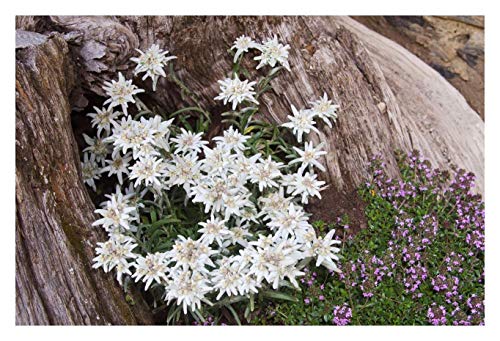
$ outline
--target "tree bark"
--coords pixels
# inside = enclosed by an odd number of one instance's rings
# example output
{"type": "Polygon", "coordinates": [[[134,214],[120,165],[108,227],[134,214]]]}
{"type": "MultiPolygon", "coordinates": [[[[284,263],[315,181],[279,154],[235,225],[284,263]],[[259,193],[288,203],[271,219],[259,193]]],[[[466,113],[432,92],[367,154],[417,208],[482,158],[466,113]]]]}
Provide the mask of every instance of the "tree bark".
{"type": "MultiPolygon", "coordinates": [[[[381,154],[392,176],[399,177],[393,151],[397,149],[407,151],[418,147],[436,166],[445,167],[454,164],[472,171],[477,175],[478,192],[483,192],[483,137],[484,123],[459,92],[431,68],[405,49],[347,17],[92,17],[17,17],[17,28],[33,31],[47,36],[57,31],[69,45],[69,59],[76,64],[77,88],[64,108],[81,110],[89,105],[101,105],[104,99],[102,85],[105,80],[116,79],[118,69],[128,78],[133,78],[133,66],[128,59],[137,55],[135,48],[145,49],[155,42],[176,56],[175,69],[179,77],[197,97],[197,101],[218,120],[227,109],[212,99],[218,94],[217,81],[229,75],[232,59],[226,52],[236,37],[245,34],[259,40],[277,34],[280,40],[291,45],[289,61],[293,71],[282,74],[272,82],[273,90],[260,97],[262,118],[275,123],[285,123],[292,104],[301,109],[326,92],[341,108],[338,120],[332,129],[320,126],[321,135],[310,138],[325,142],[327,172],[321,175],[331,186],[322,193],[324,199],[311,205],[315,219],[330,220],[346,212],[351,217],[355,228],[364,227],[363,204],[355,191],[370,176],[367,165],[371,154],[381,154]]],[[[44,159],[16,160],[29,170],[52,169],[52,177],[63,170],[73,175],[62,182],[58,180],[54,192],[65,196],[73,192],[79,201],[57,206],[71,214],[67,222],[73,222],[76,215],[82,233],[90,233],[92,205],[77,175],[79,171],[75,147],[71,147],[71,162],[63,163],[67,168],[56,168],[60,163],[52,162],[41,168],[44,159]]],[[[167,113],[194,103],[184,97],[174,84],[162,77],[155,93],[140,97],[143,101],[167,113]]],[[[74,146],[73,139],[62,139],[51,134],[50,139],[40,141],[34,147],[41,151],[74,146]]],[[[18,134],[32,134],[48,127],[36,125],[21,126],[18,134]]],[[[264,71],[254,70],[255,62],[246,59],[245,64],[253,79],[264,75],[264,71]]],[[[55,97],[46,95],[39,103],[61,109],[61,105],[50,101],[55,97]]],[[[60,120],[58,126],[71,136],[69,121],[60,120]]],[[[86,281],[99,277],[87,263],[86,281]]],[[[29,212],[18,208],[18,221],[24,221],[29,212]]],[[[143,88],[151,88],[150,81],[142,82],[137,78],[133,81],[143,88]]],[[[56,80],[65,83],[68,75],[58,74],[56,80]]],[[[18,176],[19,187],[31,178],[18,176]]],[[[51,122],[50,111],[38,114],[51,122]]],[[[54,94],[57,89],[50,88],[45,94],[54,94]]],[[[47,215],[43,209],[38,211],[39,217],[47,215]]],[[[79,242],[85,238],[79,234],[75,239],[79,242]]],[[[44,222],[49,232],[54,227],[44,222]]],[[[34,251],[43,247],[35,244],[34,251]]],[[[221,127],[214,127],[214,134],[221,127]]]]}
{"type": "Polygon", "coordinates": [[[76,73],[66,42],[59,35],[49,38],[27,32],[18,32],[19,48],[16,53],[16,324],[22,325],[73,324],[152,324],[151,313],[141,297],[133,290],[125,294],[112,275],[91,269],[95,243],[105,237],[90,225],[96,218],[93,213],[94,208],[80,177],[80,160],[71,128],[69,94],[75,83],[76,73]]]}
{"type": "Polygon", "coordinates": [[[460,92],[475,111],[484,119],[484,16],[360,16],[353,18],[371,29],[395,41],[416,55],[437,71],[455,87],[460,92]]]}

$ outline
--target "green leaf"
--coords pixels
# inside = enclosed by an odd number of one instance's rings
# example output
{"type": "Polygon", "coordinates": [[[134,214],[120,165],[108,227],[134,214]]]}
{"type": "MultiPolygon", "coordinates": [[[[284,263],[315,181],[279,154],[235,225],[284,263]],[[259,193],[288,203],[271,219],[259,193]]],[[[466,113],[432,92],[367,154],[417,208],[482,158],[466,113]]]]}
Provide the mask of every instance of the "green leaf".
{"type": "Polygon", "coordinates": [[[244,318],[249,322],[250,309],[250,305],[247,305],[247,306],[244,313],[244,318]]]}
{"type": "Polygon", "coordinates": [[[233,297],[227,297],[224,299],[213,304],[214,307],[219,306],[223,306],[229,304],[236,303],[244,300],[248,298],[245,296],[235,296],[233,297]]]}
{"type": "Polygon", "coordinates": [[[182,221],[174,217],[170,216],[171,217],[164,218],[155,222],[152,224],[151,225],[153,229],[159,227],[163,226],[167,224],[175,223],[179,223],[182,221]]]}
{"type": "Polygon", "coordinates": [[[298,302],[297,298],[291,296],[284,293],[270,290],[267,290],[262,292],[262,295],[269,298],[283,300],[293,302],[298,302]]]}
{"type": "Polygon", "coordinates": [[[153,223],[157,221],[157,217],[156,210],[152,209],[151,210],[150,214],[151,218],[151,222],[153,223]]]}
{"type": "Polygon", "coordinates": [[[255,300],[254,295],[252,292],[250,295],[249,303],[250,311],[253,312],[255,308],[255,300]]]}
{"type": "Polygon", "coordinates": [[[227,305],[224,305],[231,313],[235,319],[235,320],[239,326],[241,326],[241,322],[238,316],[238,315],[234,309],[230,304],[225,304],[227,305]]]}
{"type": "Polygon", "coordinates": [[[174,303],[171,308],[170,308],[168,313],[167,314],[167,319],[166,321],[167,325],[172,321],[173,321],[176,315],[180,312],[181,308],[181,306],[176,306],[174,303]]]}
{"type": "Polygon", "coordinates": [[[255,129],[258,129],[258,126],[254,125],[250,126],[249,126],[246,128],[245,129],[243,134],[245,135],[248,134],[255,129]]]}

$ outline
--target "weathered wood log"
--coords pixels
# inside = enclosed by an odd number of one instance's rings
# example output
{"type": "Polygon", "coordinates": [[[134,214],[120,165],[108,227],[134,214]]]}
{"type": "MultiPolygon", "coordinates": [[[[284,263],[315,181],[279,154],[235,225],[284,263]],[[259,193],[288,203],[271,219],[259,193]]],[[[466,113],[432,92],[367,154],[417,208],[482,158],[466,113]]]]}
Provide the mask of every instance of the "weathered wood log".
{"type": "MultiPolygon", "coordinates": [[[[438,166],[448,166],[451,162],[477,173],[479,193],[483,187],[483,136],[484,124],[472,117],[474,112],[465,102],[462,96],[437,73],[403,48],[346,17],[114,17],[53,17],[39,19],[38,26],[47,32],[53,30],[64,32],[69,38],[73,53],[80,58],[83,92],[104,95],[101,86],[104,81],[114,78],[117,70],[123,70],[129,78],[133,76],[129,58],[136,55],[135,48],[144,49],[156,42],[179,57],[175,65],[182,81],[199,96],[201,104],[215,115],[224,110],[213,98],[218,90],[216,81],[226,76],[232,62],[225,52],[236,36],[243,33],[261,39],[276,33],[291,46],[290,62],[293,67],[291,72],[274,80],[274,92],[264,95],[262,115],[269,120],[280,123],[285,121],[291,105],[302,107],[325,91],[333,96],[342,109],[338,125],[332,130],[324,129],[322,139],[328,141],[329,153],[326,158],[329,171],[325,178],[341,192],[359,185],[368,175],[365,165],[369,154],[378,152],[384,154],[397,177],[391,150],[419,148],[438,166]]],[[[185,103],[174,85],[162,79],[159,84],[159,89],[150,99],[167,111],[177,109],[185,103]]],[[[253,64],[249,62],[247,66],[252,69],[253,64]]],[[[262,73],[254,72],[255,77],[262,73]]]]}
{"type": "MultiPolygon", "coordinates": [[[[377,153],[382,155],[393,177],[399,177],[393,152],[396,148],[408,151],[414,148],[421,149],[435,166],[448,166],[453,163],[476,173],[479,193],[483,191],[483,136],[484,124],[479,117],[468,105],[461,94],[431,68],[405,49],[346,17],[92,17],[17,17],[17,27],[37,32],[47,36],[55,32],[61,33],[70,48],[70,58],[76,65],[78,87],[69,104],[79,111],[88,105],[101,105],[104,98],[102,87],[104,81],[117,78],[116,73],[119,69],[129,78],[133,77],[133,66],[129,61],[130,57],[138,55],[134,48],[146,49],[154,42],[176,54],[175,69],[179,77],[197,96],[197,102],[212,114],[215,122],[226,108],[212,99],[218,94],[217,80],[226,77],[231,69],[231,60],[226,51],[238,35],[246,34],[258,40],[277,34],[280,40],[289,44],[291,72],[282,74],[272,82],[273,90],[261,96],[261,117],[275,123],[283,123],[290,112],[290,106],[305,107],[325,92],[341,107],[338,120],[334,127],[320,126],[321,134],[311,139],[325,141],[327,153],[324,161],[328,170],[323,177],[331,186],[323,192],[324,200],[311,204],[315,219],[329,220],[344,213],[350,216],[356,229],[364,225],[363,206],[355,190],[370,176],[367,166],[370,155],[377,153]]],[[[141,97],[143,101],[166,112],[170,112],[194,103],[182,96],[178,88],[166,79],[159,80],[156,93],[141,97]]],[[[86,217],[88,226],[93,217],[91,205],[76,174],[77,167],[69,163],[74,181],[59,183],[59,191],[66,192],[76,186],[87,201],[80,200],[80,206],[70,206],[72,214],[86,217]]],[[[248,59],[244,64],[251,72],[252,79],[262,76],[266,71],[254,71],[255,63],[248,59]]],[[[69,141],[42,140],[41,148],[53,148],[69,141]]],[[[151,88],[149,81],[141,82],[138,78],[133,81],[142,88],[151,88]]],[[[28,213],[24,212],[17,214],[20,221],[28,213]]],[[[24,127],[19,130],[32,130],[37,127],[24,127]]],[[[86,274],[90,278],[97,276],[93,273],[86,274]]],[[[41,161],[31,160],[35,165],[41,161]]],[[[21,183],[27,180],[17,179],[21,183]]]]}
{"type": "Polygon", "coordinates": [[[437,71],[453,85],[457,88],[474,110],[484,119],[484,16],[360,16],[353,18],[373,30],[395,41],[416,55],[437,71]]]}
{"type": "Polygon", "coordinates": [[[442,77],[439,77],[438,72],[429,67],[421,60],[396,43],[371,30],[349,18],[339,18],[342,24],[357,35],[368,50],[375,61],[380,66],[385,77],[398,102],[404,124],[411,138],[412,147],[420,150],[437,165],[444,167],[454,164],[473,172],[477,175],[477,189],[479,194],[484,192],[484,123],[474,110],[468,105],[464,97],[442,77]]]}
{"type": "Polygon", "coordinates": [[[16,50],[16,324],[24,325],[71,324],[149,324],[153,322],[149,309],[140,296],[133,289],[126,294],[111,275],[91,269],[95,243],[105,238],[98,230],[91,228],[91,223],[95,220],[93,205],[81,179],[79,157],[71,126],[69,96],[75,84],[76,74],[66,41],[58,35],[50,38],[27,32],[19,32],[17,39],[20,49],[16,50]]]}

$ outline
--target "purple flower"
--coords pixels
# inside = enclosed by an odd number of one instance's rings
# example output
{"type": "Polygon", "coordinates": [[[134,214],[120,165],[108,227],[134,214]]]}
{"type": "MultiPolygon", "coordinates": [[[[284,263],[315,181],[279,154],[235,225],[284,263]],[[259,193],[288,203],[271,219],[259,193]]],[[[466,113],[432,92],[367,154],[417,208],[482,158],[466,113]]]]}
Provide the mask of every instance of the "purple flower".
{"type": "Polygon", "coordinates": [[[343,305],[339,306],[335,306],[333,312],[334,317],[332,321],[333,324],[339,326],[343,326],[348,325],[351,321],[352,315],[352,311],[350,307],[345,303],[343,305]]]}
{"type": "Polygon", "coordinates": [[[433,325],[444,325],[447,323],[446,314],[446,309],[442,306],[437,306],[434,302],[428,309],[427,315],[429,323],[433,325]]]}

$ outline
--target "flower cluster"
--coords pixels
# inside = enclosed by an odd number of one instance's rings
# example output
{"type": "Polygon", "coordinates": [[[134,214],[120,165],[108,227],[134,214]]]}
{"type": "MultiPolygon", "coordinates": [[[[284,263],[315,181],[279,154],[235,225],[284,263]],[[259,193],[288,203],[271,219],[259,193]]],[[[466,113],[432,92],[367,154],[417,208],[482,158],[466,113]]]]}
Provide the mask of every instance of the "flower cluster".
{"type": "Polygon", "coordinates": [[[352,310],[345,302],[343,305],[339,306],[335,306],[333,313],[334,317],[332,321],[333,324],[339,326],[344,326],[350,324],[352,316],[352,310]]]}
{"type": "MultiPolygon", "coordinates": [[[[302,270],[306,273],[299,281],[302,291],[296,302],[276,304],[269,308],[274,314],[267,318],[278,324],[329,324],[344,325],[352,322],[363,325],[484,325],[484,219],[484,203],[480,197],[472,192],[473,176],[461,170],[443,171],[431,169],[428,161],[422,158],[418,152],[397,153],[398,167],[402,178],[397,180],[391,179],[380,156],[373,158],[370,165],[373,176],[359,191],[366,204],[367,227],[353,236],[343,236],[343,261],[337,265],[342,272],[329,272],[321,268],[310,271],[302,270]],[[470,242],[468,236],[474,234],[480,236],[477,244],[470,242]]],[[[331,225],[348,232],[344,223],[350,217],[342,217],[331,225]]],[[[325,228],[325,222],[317,221],[312,224],[320,231],[325,228]]]]}
{"type": "Polygon", "coordinates": [[[429,320],[429,322],[433,325],[445,325],[447,321],[446,315],[448,315],[444,306],[437,306],[434,302],[428,309],[427,316],[429,320]]]}
{"type": "Polygon", "coordinates": [[[262,53],[258,56],[254,57],[254,61],[258,59],[259,63],[256,69],[259,69],[267,65],[274,67],[279,63],[290,72],[290,67],[288,61],[288,51],[291,47],[288,45],[284,45],[279,42],[276,35],[272,38],[268,38],[260,44],[256,42],[249,37],[242,35],[236,39],[231,49],[232,50],[236,49],[234,57],[234,62],[236,63],[239,57],[251,49],[257,49],[262,53]]]}
{"type": "MultiPolygon", "coordinates": [[[[428,304],[427,321],[434,325],[446,324],[463,325],[483,323],[484,311],[480,309],[471,309],[466,299],[471,290],[482,294],[484,288],[480,285],[484,281],[484,203],[479,196],[473,193],[474,179],[473,175],[462,170],[454,170],[453,174],[430,168],[429,162],[421,157],[417,151],[405,155],[399,154],[399,167],[404,179],[396,181],[388,177],[384,170],[385,164],[376,156],[370,164],[373,172],[373,180],[366,184],[365,192],[366,198],[373,201],[377,210],[384,206],[394,217],[394,225],[388,235],[386,244],[373,251],[380,259],[375,270],[365,271],[374,261],[368,262],[366,257],[358,259],[358,271],[349,278],[357,278],[363,284],[367,279],[376,277],[381,271],[386,270],[387,282],[392,282],[391,278],[403,285],[405,295],[419,304],[428,304]],[[472,236],[478,236],[472,243],[472,236]],[[477,278],[481,271],[483,275],[477,278]]],[[[483,304],[478,295],[473,294],[479,305],[483,304]]],[[[375,287],[383,286],[382,282],[374,280],[375,287]]],[[[366,297],[364,288],[360,285],[361,292],[366,297]]],[[[380,292],[384,289],[379,287],[376,291],[380,292]]]]}
{"type": "MultiPolygon", "coordinates": [[[[270,154],[253,150],[250,146],[251,136],[231,125],[218,136],[206,141],[202,132],[193,131],[189,126],[180,127],[170,119],[149,112],[149,117],[141,114],[134,116],[127,112],[127,103],[135,103],[135,96],[142,91],[120,74],[118,80],[105,85],[109,106],[88,115],[97,131],[97,138],[84,137],[89,146],[84,151],[83,171],[85,182],[96,191],[95,181],[104,173],[117,178],[119,184],[96,211],[101,217],[92,225],[102,227],[109,234],[109,241],[98,244],[94,268],[101,268],[106,272],[116,269],[118,280],[122,283],[124,275],[145,283],[145,291],[154,286],[164,288],[164,300],[182,305],[183,312],[199,310],[202,303],[227,297],[252,295],[267,287],[277,289],[288,283],[298,287],[297,278],[304,275],[302,269],[309,260],[315,260],[315,264],[336,272],[340,241],[335,239],[333,229],[324,236],[317,235],[303,206],[314,197],[320,198],[325,182],[318,180],[315,170],[326,171],[319,159],[327,153],[311,143],[294,147],[298,157],[287,164],[270,154]],[[144,214],[156,207],[167,209],[172,206],[171,193],[181,193],[183,199],[179,205],[179,211],[188,206],[199,207],[204,216],[191,233],[180,231],[150,248],[144,246],[145,232],[162,225],[144,223],[144,214]],[[121,106],[123,112],[112,112],[115,106],[121,106]]],[[[241,36],[232,48],[236,50],[235,61],[251,47],[262,51],[258,68],[279,63],[288,69],[288,47],[278,43],[275,36],[261,45],[241,36]]],[[[215,98],[232,103],[232,110],[243,104],[258,104],[253,87],[257,82],[241,81],[236,73],[233,78],[220,81],[221,93],[215,98]]],[[[153,79],[153,89],[167,62],[176,57],[168,57],[156,44],[133,60],[138,64],[135,71],[153,79]]],[[[319,117],[329,124],[328,118],[334,118],[336,107],[324,96],[306,113],[312,120],[305,123],[298,116],[297,127],[283,124],[297,131],[298,142],[311,130],[318,131],[311,118],[319,117]]]]}
{"type": "MultiPolygon", "coordinates": [[[[313,120],[317,117],[321,118],[328,126],[332,126],[330,120],[336,121],[337,115],[336,111],[338,106],[331,103],[331,100],[328,100],[326,92],[323,97],[317,101],[311,103],[313,108],[298,110],[292,105],[292,115],[288,116],[290,122],[283,123],[283,126],[292,129],[294,134],[297,136],[298,142],[302,142],[302,138],[303,134],[307,134],[311,131],[319,132],[315,126],[316,122],[313,120]]],[[[311,150],[311,146],[309,146],[309,150],[304,151],[310,159],[314,159],[314,150],[311,150]]]]}

